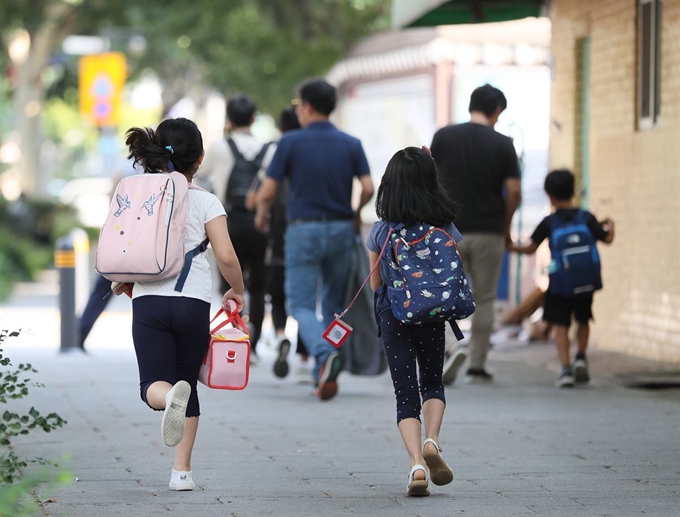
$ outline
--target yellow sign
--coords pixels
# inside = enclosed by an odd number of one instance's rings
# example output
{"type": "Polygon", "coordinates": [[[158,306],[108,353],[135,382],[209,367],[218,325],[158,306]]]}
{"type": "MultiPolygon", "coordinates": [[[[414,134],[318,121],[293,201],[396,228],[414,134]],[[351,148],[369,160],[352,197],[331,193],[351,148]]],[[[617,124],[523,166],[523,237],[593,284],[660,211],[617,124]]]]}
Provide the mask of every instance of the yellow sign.
{"type": "Polygon", "coordinates": [[[87,55],[80,58],[79,67],[79,87],[80,109],[81,114],[92,124],[100,127],[105,126],[115,126],[119,121],[120,102],[127,74],[125,55],[116,51],[111,53],[87,55]]]}

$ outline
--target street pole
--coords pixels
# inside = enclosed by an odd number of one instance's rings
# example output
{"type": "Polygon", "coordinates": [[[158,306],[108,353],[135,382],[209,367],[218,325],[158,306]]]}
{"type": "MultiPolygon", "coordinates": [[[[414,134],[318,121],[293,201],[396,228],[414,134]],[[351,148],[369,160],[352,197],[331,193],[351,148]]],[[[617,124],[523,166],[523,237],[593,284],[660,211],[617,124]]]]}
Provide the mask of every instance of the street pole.
{"type": "Polygon", "coordinates": [[[74,239],[72,235],[67,235],[57,240],[55,248],[55,265],[59,272],[59,282],[60,286],[59,295],[60,322],[60,352],[64,353],[78,349],[78,337],[76,310],[76,265],[74,239]]]}

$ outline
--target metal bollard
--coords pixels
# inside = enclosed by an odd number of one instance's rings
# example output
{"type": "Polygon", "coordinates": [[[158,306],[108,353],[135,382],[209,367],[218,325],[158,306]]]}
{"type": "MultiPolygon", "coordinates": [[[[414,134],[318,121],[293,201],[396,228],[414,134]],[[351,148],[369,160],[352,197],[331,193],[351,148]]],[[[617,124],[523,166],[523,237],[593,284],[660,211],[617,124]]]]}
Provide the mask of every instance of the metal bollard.
{"type": "Polygon", "coordinates": [[[93,270],[89,263],[89,239],[87,234],[82,228],[74,228],[69,234],[73,243],[75,254],[75,308],[77,317],[80,318],[88,301],[90,293],[90,277],[92,276],[93,270]]]}
{"type": "Polygon", "coordinates": [[[72,235],[67,235],[57,240],[55,248],[55,265],[59,272],[59,277],[60,289],[59,293],[60,325],[60,352],[67,352],[78,349],[78,331],[75,301],[76,303],[76,288],[75,284],[76,276],[76,266],[74,242],[72,235]]]}

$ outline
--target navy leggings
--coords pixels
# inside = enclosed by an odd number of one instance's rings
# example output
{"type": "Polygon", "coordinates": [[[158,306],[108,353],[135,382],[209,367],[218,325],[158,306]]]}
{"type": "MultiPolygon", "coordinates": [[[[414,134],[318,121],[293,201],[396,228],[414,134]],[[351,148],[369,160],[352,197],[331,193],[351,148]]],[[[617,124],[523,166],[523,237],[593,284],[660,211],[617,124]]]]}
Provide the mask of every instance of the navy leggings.
{"type": "Polygon", "coordinates": [[[380,313],[380,326],[385,351],[395,391],[397,415],[397,423],[406,418],[415,418],[420,420],[421,404],[430,399],[438,399],[445,403],[445,394],[442,375],[445,351],[445,323],[437,323],[426,325],[406,325],[395,318],[391,310],[385,310],[380,313]]]}
{"type": "Polygon", "coordinates": [[[190,384],[192,390],[187,406],[186,417],[200,416],[200,408],[196,389],[199,371],[209,340],[210,303],[192,298],[164,296],[143,296],[132,300],[133,318],[132,331],[140,378],[140,393],[142,400],[148,404],[146,394],[150,385],[157,381],[164,381],[174,385],[178,380],[184,380],[190,384]]]}

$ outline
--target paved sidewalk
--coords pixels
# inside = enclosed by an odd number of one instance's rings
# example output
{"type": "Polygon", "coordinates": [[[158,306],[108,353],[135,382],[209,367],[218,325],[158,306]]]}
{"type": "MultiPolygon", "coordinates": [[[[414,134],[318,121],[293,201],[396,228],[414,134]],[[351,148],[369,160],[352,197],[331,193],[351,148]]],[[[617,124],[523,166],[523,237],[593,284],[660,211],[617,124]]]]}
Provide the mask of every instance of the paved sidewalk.
{"type": "Polygon", "coordinates": [[[0,308],[0,326],[32,326],[32,332],[7,342],[6,351],[15,363],[30,361],[39,370],[34,379],[47,385],[16,405],[24,410],[34,404],[41,412],[57,411],[69,424],[52,434],[33,432],[16,443],[19,454],[62,458],[78,481],[57,490],[43,511],[52,516],[86,517],[175,515],[252,517],[259,516],[469,516],[679,516],[680,488],[680,392],[671,390],[653,392],[627,389],[612,381],[614,373],[661,369],[661,365],[597,351],[591,355],[595,381],[589,386],[563,391],[553,387],[557,369],[552,345],[500,344],[491,353],[491,367],[496,373],[496,382],[488,387],[459,384],[447,389],[448,404],[441,438],[445,456],[456,474],[452,485],[433,488],[433,496],[419,500],[405,497],[409,464],[395,424],[394,401],[389,377],[359,378],[342,374],[338,398],[323,404],[310,395],[311,387],[295,384],[294,379],[277,380],[271,375],[272,351],[262,347],[263,362],[253,369],[250,385],[244,392],[225,392],[200,388],[203,414],[192,464],[200,490],[188,493],[170,492],[167,487],[172,461],[171,451],[160,440],[160,414],[150,410],[139,400],[137,372],[129,334],[129,313],[122,300],[96,324],[89,355],[58,354],[58,319],[54,309],[15,299],[0,308]]]}

